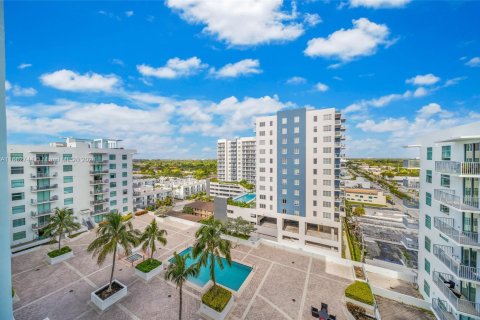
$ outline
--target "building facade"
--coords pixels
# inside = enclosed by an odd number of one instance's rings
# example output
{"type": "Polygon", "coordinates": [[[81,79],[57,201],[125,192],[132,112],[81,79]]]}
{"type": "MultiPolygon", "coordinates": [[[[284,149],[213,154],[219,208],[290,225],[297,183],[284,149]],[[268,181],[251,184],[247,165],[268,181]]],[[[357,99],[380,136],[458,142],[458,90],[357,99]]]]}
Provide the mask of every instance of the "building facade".
{"type": "Polygon", "coordinates": [[[425,299],[432,302],[433,309],[439,319],[480,319],[480,238],[478,233],[480,210],[480,122],[429,134],[421,139],[420,205],[419,252],[419,263],[418,278],[419,290],[425,299]]]}
{"type": "Polygon", "coordinates": [[[49,223],[50,216],[54,213],[55,208],[67,208],[72,209],[79,223],[86,227],[90,227],[103,220],[105,214],[112,212],[117,212],[125,214],[133,211],[132,186],[132,156],[135,150],[120,149],[118,140],[100,139],[91,140],[87,139],[66,138],[65,142],[51,144],[47,146],[33,145],[9,145],[7,153],[8,157],[9,211],[12,229],[10,240],[13,247],[28,243],[35,245],[36,241],[43,239],[42,229],[49,223]]]}
{"type": "Polygon", "coordinates": [[[374,189],[350,188],[345,188],[345,199],[352,202],[360,203],[368,205],[368,204],[375,205],[386,206],[386,197],[382,191],[374,189]]]}
{"type": "Polygon", "coordinates": [[[230,139],[219,139],[217,142],[217,178],[221,181],[238,181],[245,180],[250,183],[255,184],[255,177],[256,173],[255,164],[256,164],[255,159],[256,141],[255,137],[242,137],[244,138],[230,139]]]}
{"type": "Polygon", "coordinates": [[[343,194],[340,176],[343,155],[344,121],[340,113],[331,108],[315,110],[299,109],[279,112],[273,116],[256,118],[256,164],[256,207],[257,233],[296,247],[326,250],[340,255],[342,226],[340,217],[343,213],[343,194]]]}
{"type": "Polygon", "coordinates": [[[244,194],[251,191],[245,188],[241,185],[237,183],[225,182],[218,181],[218,182],[207,180],[207,196],[215,196],[231,198],[244,194]]]}

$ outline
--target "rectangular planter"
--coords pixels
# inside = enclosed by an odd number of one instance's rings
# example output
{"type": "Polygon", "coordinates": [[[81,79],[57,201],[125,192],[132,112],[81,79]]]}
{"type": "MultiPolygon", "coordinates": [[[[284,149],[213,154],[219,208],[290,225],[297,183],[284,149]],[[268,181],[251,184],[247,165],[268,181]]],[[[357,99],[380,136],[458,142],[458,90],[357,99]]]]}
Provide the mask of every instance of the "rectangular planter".
{"type": "Polygon", "coordinates": [[[234,304],[234,297],[232,296],[230,300],[222,311],[223,312],[219,312],[202,303],[201,304],[199,312],[203,315],[206,316],[211,319],[216,320],[225,320],[232,309],[234,304]]]}
{"type": "Polygon", "coordinates": [[[375,306],[373,305],[366,304],[362,302],[355,300],[345,296],[345,301],[364,308],[366,310],[366,314],[371,316],[375,316],[375,306]]]}
{"type": "Polygon", "coordinates": [[[149,281],[156,276],[157,276],[162,273],[163,269],[163,264],[161,265],[147,273],[145,273],[141,271],[136,268],[134,269],[135,275],[148,282],[149,281]]]}
{"type": "Polygon", "coordinates": [[[47,259],[50,265],[58,264],[59,263],[73,257],[74,255],[73,250],[71,251],[56,257],[52,258],[47,255],[47,259]]]}
{"type": "Polygon", "coordinates": [[[105,287],[108,286],[108,283],[100,288],[91,293],[91,302],[92,302],[102,311],[106,310],[108,308],[126,296],[128,292],[127,291],[127,286],[116,280],[113,281],[119,284],[119,285],[123,286],[123,288],[108,298],[104,300],[102,300],[97,294],[96,296],[96,292],[105,287]]]}

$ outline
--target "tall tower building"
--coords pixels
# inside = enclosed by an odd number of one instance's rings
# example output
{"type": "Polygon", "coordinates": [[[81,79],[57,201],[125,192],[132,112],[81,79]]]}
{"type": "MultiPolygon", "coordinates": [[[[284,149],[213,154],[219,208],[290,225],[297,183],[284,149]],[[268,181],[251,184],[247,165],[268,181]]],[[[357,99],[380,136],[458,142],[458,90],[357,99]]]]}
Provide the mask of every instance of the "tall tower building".
{"type": "Polygon", "coordinates": [[[256,118],[256,172],[256,210],[259,217],[259,232],[267,231],[264,226],[275,227],[275,232],[269,234],[278,241],[301,247],[326,250],[341,255],[342,226],[340,217],[343,212],[343,193],[341,189],[340,172],[343,161],[344,120],[339,112],[331,108],[318,110],[298,109],[279,112],[274,116],[256,118]]]}
{"type": "Polygon", "coordinates": [[[255,173],[256,175],[255,166],[255,137],[242,137],[244,138],[228,139],[219,139],[217,142],[217,178],[221,181],[238,181],[245,180],[250,183],[255,184],[255,173]]]}

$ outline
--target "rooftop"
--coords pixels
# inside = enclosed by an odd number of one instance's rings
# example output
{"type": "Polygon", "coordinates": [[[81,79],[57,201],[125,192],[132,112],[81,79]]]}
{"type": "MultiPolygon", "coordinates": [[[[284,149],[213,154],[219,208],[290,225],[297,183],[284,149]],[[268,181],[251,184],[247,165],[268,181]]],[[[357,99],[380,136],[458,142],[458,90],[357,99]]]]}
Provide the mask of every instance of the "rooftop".
{"type": "Polygon", "coordinates": [[[351,193],[366,194],[376,195],[380,192],[379,191],[374,189],[370,189],[352,188],[345,188],[345,192],[347,193],[351,193]]]}

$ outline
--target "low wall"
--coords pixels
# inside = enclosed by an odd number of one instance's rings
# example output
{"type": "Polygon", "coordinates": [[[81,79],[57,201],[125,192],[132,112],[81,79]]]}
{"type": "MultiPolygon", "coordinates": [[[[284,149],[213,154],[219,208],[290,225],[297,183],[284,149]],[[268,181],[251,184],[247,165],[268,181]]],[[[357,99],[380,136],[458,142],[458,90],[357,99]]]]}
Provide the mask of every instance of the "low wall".
{"type": "Polygon", "coordinates": [[[366,259],[365,268],[367,272],[377,273],[382,275],[412,283],[416,283],[416,273],[411,269],[404,266],[394,264],[383,261],[377,260],[370,260],[366,259]]]}
{"type": "Polygon", "coordinates": [[[409,305],[424,309],[431,310],[431,303],[425,300],[417,298],[380,287],[375,286],[370,284],[373,293],[376,295],[396,301],[409,305]]]}

